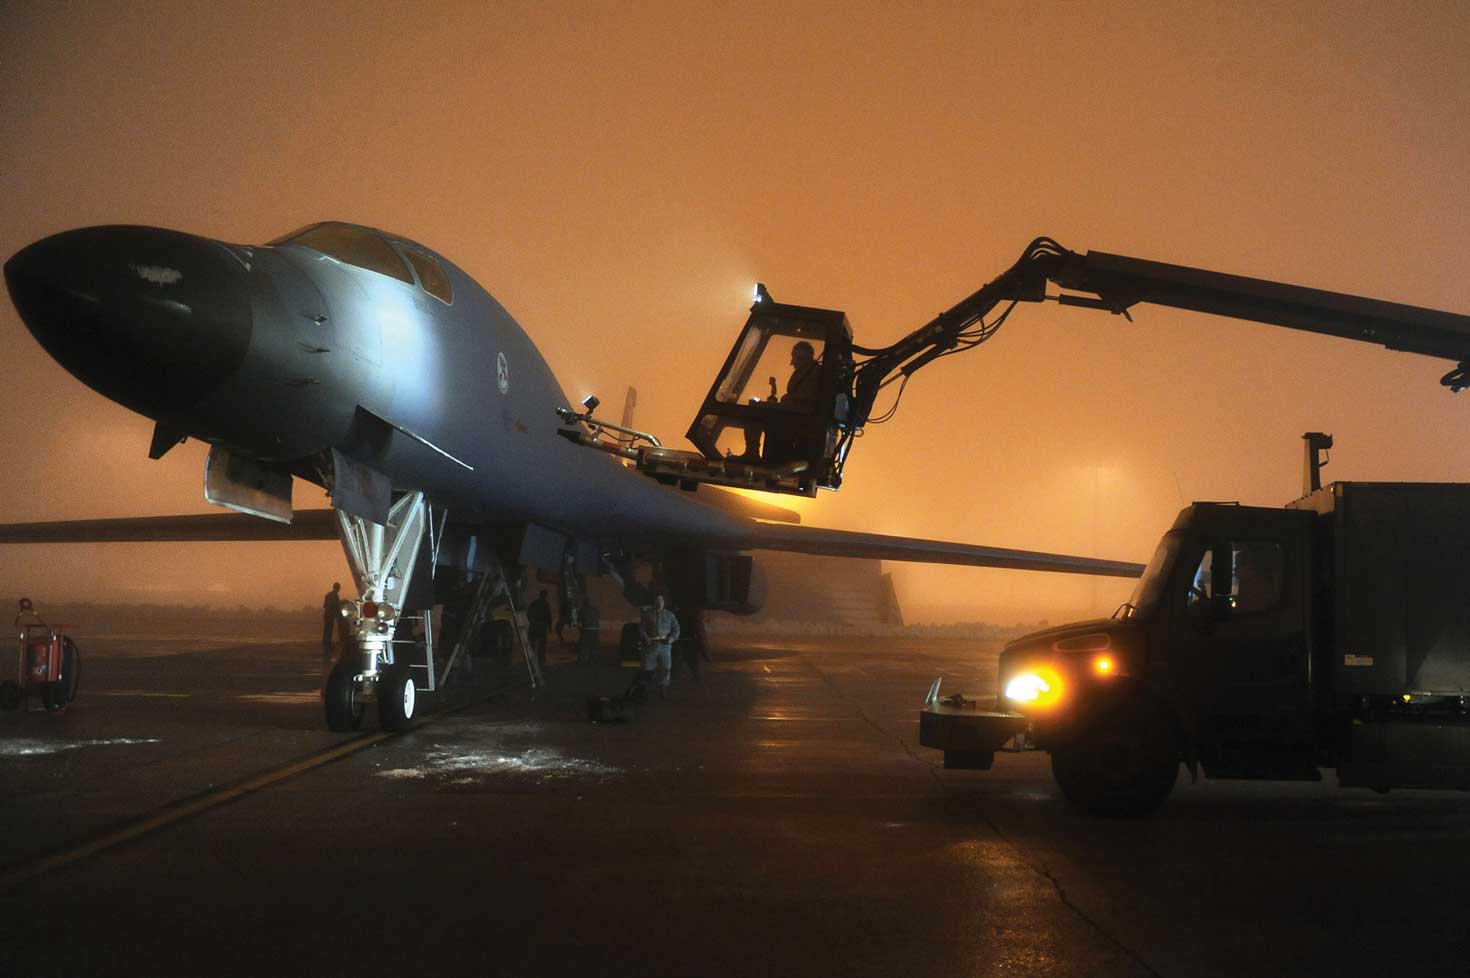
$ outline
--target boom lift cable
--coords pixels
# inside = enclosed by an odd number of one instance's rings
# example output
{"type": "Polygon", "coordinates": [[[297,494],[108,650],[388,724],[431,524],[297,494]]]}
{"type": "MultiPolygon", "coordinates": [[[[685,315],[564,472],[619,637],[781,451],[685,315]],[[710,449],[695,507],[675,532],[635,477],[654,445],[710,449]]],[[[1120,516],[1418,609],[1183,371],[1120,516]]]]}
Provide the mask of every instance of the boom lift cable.
{"type": "MultiPolygon", "coordinates": [[[[958,334],[965,339],[939,356],[947,356],[972,349],[989,339],[996,333],[1019,302],[1013,300],[1008,307],[995,319],[989,323],[980,321],[979,325],[964,333],[958,334]]],[[[865,424],[870,425],[881,424],[890,420],[895,416],[904,393],[907,383],[914,371],[905,371],[901,369],[887,376],[878,385],[880,390],[897,380],[902,382],[892,405],[880,415],[869,419],[865,424]]],[[[859,363],[859,367],[872,361],[866,360],[859,363]]]]}
{"type": "Polygon", "coordinates": [[[891,419],[896,413],[900,402],[909,379],[909,375],[902,375],[900,387],[893,403],[888,410],[878,417],[869,419],[867,425],[874,425],[881,424],[891,419]]]}
{"type": "Polygon", "coordinates": [[[990,339],[1003,324],[1020,300],[1041,301],[1049,268],[1074,255],[1051,238],[1044,236],[1034,239],[1010,269],[925,325],[886,347],[873,348],[852,344],[851,351],[865,358],[854,364],[851,392],[851,415],[836,449],[838,479],[852,442],[868,423],[883,423],[894,418],[905,387],[901,385],[894,403],[878,418],[870,418],[872,404],[880,391],[898,378],[905,382],[920,368],[941,357],[973,348],[990,339]],[[989,323],[985,318],[996,306],[1009,300],[1009,305],[989,323]]]}

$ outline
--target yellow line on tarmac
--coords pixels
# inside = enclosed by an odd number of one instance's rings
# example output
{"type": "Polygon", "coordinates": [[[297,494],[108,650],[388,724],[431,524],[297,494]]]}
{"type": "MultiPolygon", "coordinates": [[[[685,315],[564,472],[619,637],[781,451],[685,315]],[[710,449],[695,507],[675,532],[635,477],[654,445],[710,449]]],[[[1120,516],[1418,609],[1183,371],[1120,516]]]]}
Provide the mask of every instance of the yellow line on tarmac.
{"type": "MultiPolygon", "coordinates": [[[[0,892],[40,875],[69,865],[300,774],[374,745],[396,735],[388,731],[363,736],[228,787],[209,792],[191,799],[167,805],[153,814],[63,851],[18,864],[0,873],[0,892]]],[[[417,722],[415,729],[420,729],[439,719],[460,711],[502,691],[498,689],[483,697],[426,715],[417,722]]]]}
{"type": "Polygon", "coordinates": [[[392,733],[382,732],[352,741],[239,783],[186,801],[175,803],[154,814],[109,832],[73,848],[21,864],[0,876],[0,892],[36,876],[55,870],[127,842],[329,762],[356,752],[390,737],[392,733]]]}

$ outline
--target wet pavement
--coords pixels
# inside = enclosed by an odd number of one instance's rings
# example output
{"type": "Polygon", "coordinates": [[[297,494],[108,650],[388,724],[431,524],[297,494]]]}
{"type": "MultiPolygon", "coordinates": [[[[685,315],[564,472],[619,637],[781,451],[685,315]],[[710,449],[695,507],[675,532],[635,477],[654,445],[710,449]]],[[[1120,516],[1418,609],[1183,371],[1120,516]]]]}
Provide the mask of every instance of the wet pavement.
{"type": "MultiPolygon", "coordinates": [[[[915,710],[935,675],[967,693],[991,694],[996,643],[919,638],[745,641],[716,647],[700,684],[680,675],[668,700],[648,702],[630,724],[590,724],[586,697],[619,691],[631,676],[611,663],[585,668],[554,658],[546,691],[533,695],[517,674],[480,668],[477,684],[447,697],[461,710],[0,891],[0,975],[468,974],[503,975],[1297,975],[1466,974],[1470,946],[1470,795],[1339,791],[1330,777],[1324,784],[1182,783],[1156,818],[1101,820],[1076,814],[1057,796],[1044,755],[1004,755],[992,772],[948,772],[917,741],[915,710]]],[[[109,829],[354,740],[321,730],[315,692],[321,664],[311,644],[97,639],[86,646],[82,696],[66,716],[0,714],[0,866],[13,869],[109,829]]]]}

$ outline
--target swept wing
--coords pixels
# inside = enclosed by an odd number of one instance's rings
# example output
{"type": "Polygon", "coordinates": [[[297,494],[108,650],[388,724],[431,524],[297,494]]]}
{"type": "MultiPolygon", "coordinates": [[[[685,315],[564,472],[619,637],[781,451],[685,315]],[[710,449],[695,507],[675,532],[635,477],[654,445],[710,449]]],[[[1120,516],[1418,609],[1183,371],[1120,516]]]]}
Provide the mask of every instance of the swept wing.
{"type": "MultiPolygon", "coordinates": [[[[1069,555],[914,538],[751,520],[747,536],[730,542],[742,549],[760,549],[844,557],[1005,568],[1122,577],[1139,577],[1144,569],[1142,564],[1069,555]]],[[[241,514],[229,513],[0,524],[0,543],[220,542],[225,541],[337,540],[336,514],[331,509],[299,510],[289,525],[241,514]]],[[[737,512],[795,514],[732,494],[718,494],[737,512]]]]}

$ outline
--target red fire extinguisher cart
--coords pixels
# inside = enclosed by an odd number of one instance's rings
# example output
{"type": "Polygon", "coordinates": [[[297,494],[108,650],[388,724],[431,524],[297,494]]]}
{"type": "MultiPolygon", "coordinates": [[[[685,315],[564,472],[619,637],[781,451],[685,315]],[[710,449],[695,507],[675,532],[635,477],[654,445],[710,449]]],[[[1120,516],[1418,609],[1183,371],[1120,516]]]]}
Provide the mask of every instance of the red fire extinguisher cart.
{"type": "Polygon", "coordinates": [[[32,696],[38,697],[47,712],[62,712],[75,698],[78,690],[80,670],[80,652],[74,640],[64,633],[66,626],[49,626],[35,610],[30,600],[22,597],[14,624],[19,643],[16,681],[0,681],[0,706],[7,709],[28,708],[32,696]]]}

